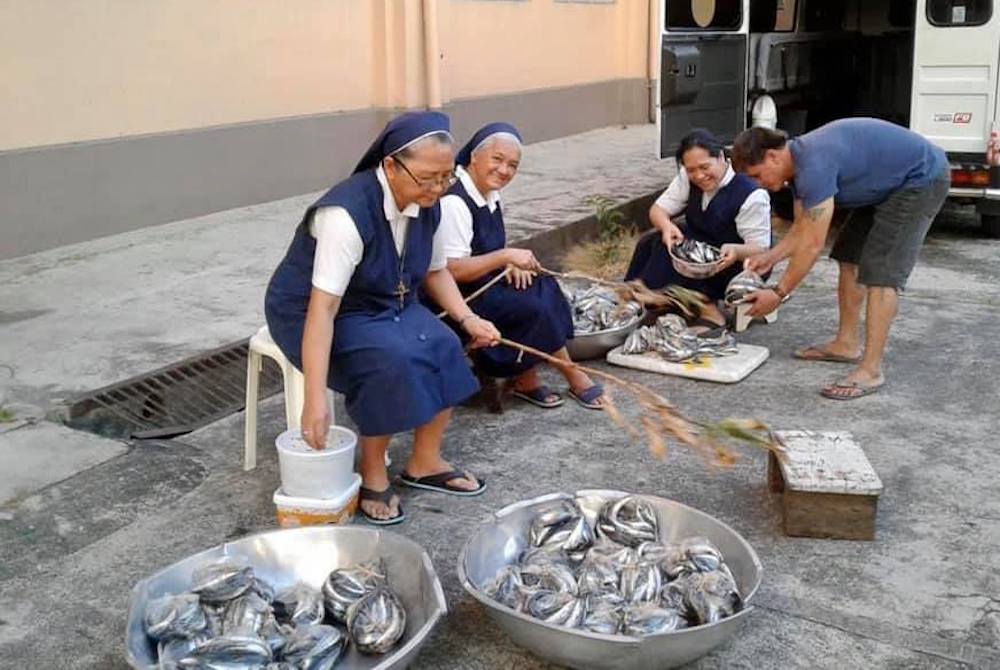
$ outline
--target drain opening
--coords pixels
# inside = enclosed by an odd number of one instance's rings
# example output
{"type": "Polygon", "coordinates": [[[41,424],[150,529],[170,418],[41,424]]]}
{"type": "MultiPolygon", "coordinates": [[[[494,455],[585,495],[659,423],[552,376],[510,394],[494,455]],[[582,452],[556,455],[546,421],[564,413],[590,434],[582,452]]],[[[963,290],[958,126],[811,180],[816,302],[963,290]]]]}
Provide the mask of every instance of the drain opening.
{"type": "MultiPolygon", "coordinates": [[[[249,347],[247,339],[178,362],[147,374],[89,392],[74,399],[67,407],[66,422],[70,427],[110,437],[141,439],[165,438],[184,434],[245,408],[246,375],[249,347]]],[[[280,368],[270,359],[264,357],[259,386],[259,399],[281,392],[283,384],[280,368]]]]}

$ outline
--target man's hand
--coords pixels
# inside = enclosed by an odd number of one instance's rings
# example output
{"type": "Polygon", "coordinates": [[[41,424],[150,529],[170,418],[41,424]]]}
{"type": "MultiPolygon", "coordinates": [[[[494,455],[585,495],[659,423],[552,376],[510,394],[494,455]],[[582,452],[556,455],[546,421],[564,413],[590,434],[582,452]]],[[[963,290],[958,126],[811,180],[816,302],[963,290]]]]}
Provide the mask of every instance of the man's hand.
{"type": "Polygon", "coordinates": [[[752,304],[748,314],[753,318],[761,317],[774,311],[781,303],[781,298],[773,289],[764,289],[748,294],[744,301],[752,304]]]}
{"type": "Polygon", "coordinates": [[[523,290],[531,286],[535,273],[527,270],[523,270],[512,266],[508,268],[508,273],[506,279],[508,283],[513,285],[517,290],[523,290]]]}
{"type": "Polygon", "coordinates": [[[472,340],[470,344],[471,348],[478,348],[494,346],[498,343],[501,336],[499,332],[491,322],[477,316],[473,316],[462,323],[463,327],[472,340]]]}
{"type": "Polygon", "coordinates": [[[506,251],[508,264],[512,265],[522,270],[526,270],[536,272],[541,269],[541,265],[530,250],[524,249],[508,248],[506,251]]]}
{"type": "Polygon", "coordinates": [[[330,425],[330,415],[325,393],[321,393],[319,398],[306,396],[301,417],[301,433],[305,442],[314,450],[321,450],[325,448],[326,439],[330,425]]]}
{"type": "Polygon", "coordinates": [[[678,226],[668,220],[661,230],[661,239],[663,244],[669,249],[683,241],[684,237],[682,232],[678,226]]]}
{"type": "Polygon", "coordinates": [[[749,270],[757,274],[762,276],[770,271],[775,263],[777,262],[777,258],[770,252],[764,252],[747,258],[744,262],[744,269],[749,270]]]}

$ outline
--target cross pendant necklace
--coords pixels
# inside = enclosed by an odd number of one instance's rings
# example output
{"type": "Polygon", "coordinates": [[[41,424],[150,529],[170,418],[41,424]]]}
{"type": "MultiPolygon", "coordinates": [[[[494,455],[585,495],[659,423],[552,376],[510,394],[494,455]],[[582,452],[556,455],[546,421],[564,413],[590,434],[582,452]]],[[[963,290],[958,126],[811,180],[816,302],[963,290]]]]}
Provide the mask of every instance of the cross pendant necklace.
{"type": "Polygon", "coordinates": [[[402,250],[399,254],[398,281],[394,293],[397,297],[399,301],[399,308],[402,312],[405,306],[405,296],[409,293],[409,289],[403,280],[403,273],[406,251],[406,246],[408,239],[408,226],[404,234],[402,250]]]}

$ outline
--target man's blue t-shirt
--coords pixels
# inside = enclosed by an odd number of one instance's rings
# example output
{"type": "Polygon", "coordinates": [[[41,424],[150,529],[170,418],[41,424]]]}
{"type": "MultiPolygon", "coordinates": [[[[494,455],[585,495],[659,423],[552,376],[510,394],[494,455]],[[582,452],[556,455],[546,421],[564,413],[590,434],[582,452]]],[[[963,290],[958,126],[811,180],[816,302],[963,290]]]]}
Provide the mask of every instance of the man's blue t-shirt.
{"type": "Polygon", "coordinates": [[[805,209],[811,208],[833,196],[836,205],[842,207],[858,207],[880,203],[897,190],[924,188],[935,180],[947,175],[948,162],[944,151],[916,133],[895,124],[873,118],[849,118],[831,122],[788,142],[795,166],[794,191],[805,209]]]}

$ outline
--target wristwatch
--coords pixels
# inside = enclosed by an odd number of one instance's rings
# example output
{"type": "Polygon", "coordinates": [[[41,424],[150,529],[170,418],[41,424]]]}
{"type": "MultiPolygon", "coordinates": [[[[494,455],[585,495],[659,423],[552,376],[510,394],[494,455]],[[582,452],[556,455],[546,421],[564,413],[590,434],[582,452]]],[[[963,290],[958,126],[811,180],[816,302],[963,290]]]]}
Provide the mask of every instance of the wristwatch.
{"type": "Polygon", "coordinates": [[[790,298],[791,294],[780,287],[780,285],[776,284],[771,289],[780,297],[781,303],[785,303],[790,298]]]}

